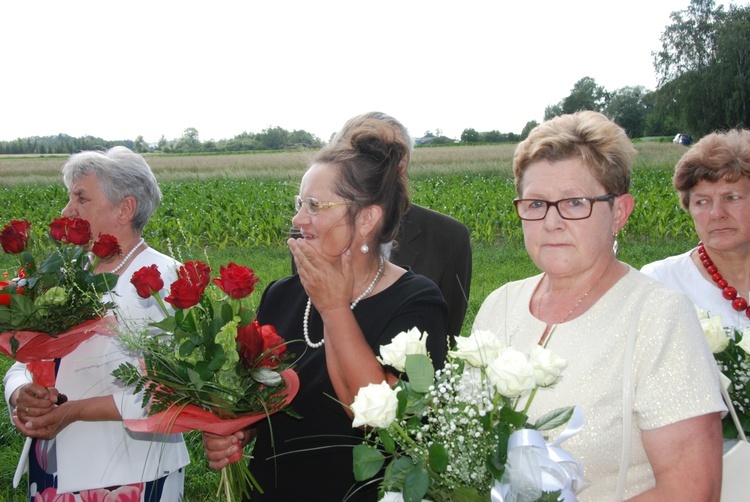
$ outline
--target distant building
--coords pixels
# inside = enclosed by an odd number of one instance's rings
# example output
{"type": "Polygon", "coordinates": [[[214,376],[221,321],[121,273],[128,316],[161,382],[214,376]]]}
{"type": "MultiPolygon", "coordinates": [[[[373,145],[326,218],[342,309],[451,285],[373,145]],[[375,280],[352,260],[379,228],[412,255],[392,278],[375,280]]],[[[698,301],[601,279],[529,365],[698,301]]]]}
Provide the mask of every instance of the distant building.
{"type": "Polygon", "coordinates": [[[432,143],[436,138],[435,136],[426,136],[421,138],[416,138],[415,137],[414,142],[416,146],[423,145],[428,145],[432,143]]]}

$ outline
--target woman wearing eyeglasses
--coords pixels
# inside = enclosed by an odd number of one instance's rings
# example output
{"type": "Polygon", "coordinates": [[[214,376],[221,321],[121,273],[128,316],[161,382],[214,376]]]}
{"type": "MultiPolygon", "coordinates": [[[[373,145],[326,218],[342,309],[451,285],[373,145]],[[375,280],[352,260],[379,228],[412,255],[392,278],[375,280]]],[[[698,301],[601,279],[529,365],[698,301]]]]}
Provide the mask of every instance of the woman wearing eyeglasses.
{"type": "Polygon", "coordinates": [[[569,362],[557,387],[536,393],[529,411],[531,421],[554,409],[574,404],[581,405],[586,423],[582,431],[562,445],[580,462],[590,485],[578,494],[579,500],[719,500],[722,459],[720,412],[725,409],[720,396],[717,371],[691,302],[682,294],[669,290],[616,258],[617,236],[635,207],[629,191],[632,158],[635,151],[623,130],[598,112],[581,112],[557,117],[536,127],[517,148],[513,159],[517,199],[513,202],[521,220],[526,250],[542,274],[508,284],[488,295],[476,317],[473,329],[494,331],[506,344],[528,353],[537,344],[543,344],[569,362]]]}
{"type": "Polygon", "coordinates": [[[302,419],[278,413],[252,431],[246,430],[227,437],[203,435],[210,467],[223,468],[232,454],[258,432],[250,467],[265,494],[253,493],[251,500],[377,500],[377,483],[364,486],[355,483],[352,467],[352,446],[362,442],[362,432],[353,428],[350,407],[360,387],[385,381],[393,384],[398,378],[394,370],[378,363],[379,346],[388,344],[399,333],[415,328],[428,334],[426,345],[435,366],[442,367],[447,348],[447,306],[436,284],[386,260],[380,247],[394,240],[408,203],[406,179],[398,167],[409,147],[386,121],[366,120],[353,131],[346,141],[334,142],[319,152],[303,177],[295,204],[297,212],[292,221],[302,238],[288,240],[299,273],[271,284],[264,293],[257,314],[259,323],[274,325],[298,359],[295,369],[299,375],[301,388],[291,405],[302,419]]]}

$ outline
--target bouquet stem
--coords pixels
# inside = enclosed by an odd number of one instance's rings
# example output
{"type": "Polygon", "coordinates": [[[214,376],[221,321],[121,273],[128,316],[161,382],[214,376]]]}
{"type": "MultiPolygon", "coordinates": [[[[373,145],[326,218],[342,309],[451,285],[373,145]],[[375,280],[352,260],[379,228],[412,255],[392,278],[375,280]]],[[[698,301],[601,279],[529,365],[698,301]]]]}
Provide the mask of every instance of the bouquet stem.
{"type": "Polygon", "coordinates": [[[47,388],[54,387],[56,379],[55,370],[55,360],[51,358],[47,358],[27,363],[27,368],[32,374],[32,378],[33,382],[38,384],[47,388]]]}
{"type": "Polygon", "coordinates": [[[227,466],[221,469],[221,476],[217,492],[217,496],[224,492],[225,498],[228,502],[240,501],[250,499],[250,494],[252,490],[256,490],[263,495],[263,490],[251,472],[246,462],[246,456],[238,461],[231,463],[227,466]]]}

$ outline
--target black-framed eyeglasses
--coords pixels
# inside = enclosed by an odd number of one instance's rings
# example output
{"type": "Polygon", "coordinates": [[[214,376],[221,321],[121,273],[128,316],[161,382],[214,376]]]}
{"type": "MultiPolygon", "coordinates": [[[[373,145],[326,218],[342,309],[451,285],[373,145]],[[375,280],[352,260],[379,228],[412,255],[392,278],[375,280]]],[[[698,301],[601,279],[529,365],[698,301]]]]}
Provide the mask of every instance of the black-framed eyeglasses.
{"type": "Polygon", "coordinates": [[[538,199],[516,199],[513,201],[518,215],[522,220],[531,221],[543,220],[546,216],[550,207],[555,207],[561,218],[568,220],[578,220],[585,219],[591,216],[594,203],[598,201],[610,201],[617,196],[611,194],[594,197],[578,197],[566,198],[555,201],[550,201],[538,199]]]}
{"type": "Polygon", "coordinates": [[[298,213],[303,206],[310,215],[317,215],[321,209],[322,210],[341,205],[353,205],[356,203],[352,201],[326,202],[322,201],[312,197],[302,198],[299,196],[295,196],[295,208],[298,213]]]}

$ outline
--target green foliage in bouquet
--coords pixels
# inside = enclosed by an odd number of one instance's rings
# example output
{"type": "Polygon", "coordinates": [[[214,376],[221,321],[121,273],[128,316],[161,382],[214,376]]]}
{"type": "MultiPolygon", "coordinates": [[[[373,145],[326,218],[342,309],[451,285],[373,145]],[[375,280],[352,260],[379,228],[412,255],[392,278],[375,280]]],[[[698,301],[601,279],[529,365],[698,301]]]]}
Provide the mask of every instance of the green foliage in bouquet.
{"type": "MultiPolygon", "coordinates": [[[[209,287],[210,268],[199,262],[189,262],[181,267],[178,280],[173,284],[171,294],[164,299],[176,308],[174,314],[170,314],[165,307],[166,318],[151,325],[161,330],[161,334],[140,333],[133,337],[123,336],[128,346],[144,354],[145,369],[124,363],[114,374],[126,384],[135,386],[138,392],[145,390],[144,405],[150,405],[150,413],[155,414],[176,405],[192,403],[223,418],[235,418],[252,410],[273,409],[285,399],[278,394],[278,387],[282,382],[280,371],[288,367],[285,340],[278,336],[272,326],[261,326],[253,320],[255,314],[241,307],[241,298],[209,287]]],[[[221,270],[244,271],[247,295],[257,280],[250,269],[231,264],[221,270]]],[[[133,279],[134,285],[141,279],[141,272],[154,273],[156,265],[135,273],[133,279]]],[[[157,295],[160,288],[150,290],[163,307],[162,299],[157,295]]]]}
{"type": "MultiPolygon", "coordinates": [[[[698,314],[705,336],[712,351],[720,372],[728,379],[728,386],[727,390],[740,423],[746,434],[750,434],[750,388],[747,383],[750,379],[750,328],[742,329],[723,327],[721,315],[711,315],[697,307],[698,314]]],[[[731,415],[727,414],[722,421],[724,438],[735,439],[740,437],[731,415]]]]}
{"type": "MultiPolygon", "coordinates": [[[[50,233],[38,237],[32,233],[30,224],[24,220],[13,220],[3,228],[0,238],[4,252],[18,255],[19,267],[11,280],[0,283],[0,332],[33,331],[57,336],[86,321],[102,317],[114,304],[103,300],[102,296],[116,285],[118,277],[115,273],[93,273],[99,259],[108,259],[120,254],[120,248],[115,238],[108,235],[100,235],[93,244],[89,222],[81,219],[56,218],[50,225],[50,233]],[[39,261],[31,251],[32,243],[35,251],[42,257],[39,261]],[[89,244],[94,260],[90,260],[89,244]]],[[[14,351],[19,347],[13,336],[10,341],[14,351]]]]}

